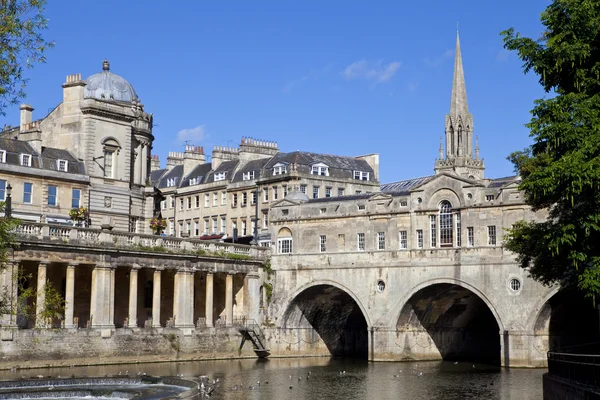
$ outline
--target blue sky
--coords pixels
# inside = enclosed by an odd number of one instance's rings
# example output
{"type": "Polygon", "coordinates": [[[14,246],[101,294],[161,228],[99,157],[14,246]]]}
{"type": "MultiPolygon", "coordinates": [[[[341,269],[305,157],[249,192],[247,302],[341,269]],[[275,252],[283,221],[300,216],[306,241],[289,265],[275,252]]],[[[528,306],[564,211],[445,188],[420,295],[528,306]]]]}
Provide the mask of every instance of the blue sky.
{"type": "MultiPolygon", "coordinates": [[[[383,1],[182,1],[62,0],[49,2],[47,9],[50,28],[46,35],[57,44],[48,54],[48,62],[28,72],[27,102],[35,107],[34,118],[40,118],[62,100],[61,86],[67,74],[80,73],[85,77],[100,71],[103,58],[110,59],[111,71],[125,77],[135,88],[147,111],[154,113],[154,151],[165,165],[167,151],[183,151],[183,139],[211,150],[214,145],[236,146],[242,136],[278,142],[281,151],[301,150],[342,155],[380,154],[380,181],[387,182],[432,174],[450,100],[456,25],[458,20],[469,104],[489,178],[510,175],[514,169],[505,156],[531,143],[525,124],[529,121],[533,100],[545,96],[534,75],[524,75],[517,55],[503,51],[500,31],[510,27],[537,39],[542,29],[538,16],[549,1],[492,1],[470,0],[415,2],[383,1]]],[[[0,124],[18,125],[18,106],[13,106],[0,124]]]]}

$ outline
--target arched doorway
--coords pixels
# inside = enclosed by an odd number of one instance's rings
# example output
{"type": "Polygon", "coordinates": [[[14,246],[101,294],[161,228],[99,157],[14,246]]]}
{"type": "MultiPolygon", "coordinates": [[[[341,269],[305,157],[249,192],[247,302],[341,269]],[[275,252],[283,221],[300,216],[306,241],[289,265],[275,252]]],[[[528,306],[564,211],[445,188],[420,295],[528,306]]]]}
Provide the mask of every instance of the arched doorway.
{"type": "Polygon", "coordinates": [[[404,359],[440,359],[454,361],[462,360],[497,365],[501,363],[500,328],[496,318],[486,303],[474,292],[457,284],[439,283],[422,288],[412,295],[403,307],[397,322],[397,345],[402,347],[404,359]]]}
{"type": "Polygon", "coordinates": [[[304,290],[292,300],[284,316],[282,328],[289,329],[310,330],[320,338],[327,347],[330,354],[334,357],[347,357],[367,359],[368,353],[368,335],[366,319],[356,301],[345,291],[335,286],[324,284],[319,284],[304,290]]]}
{"type": "Polygon", "coordinates": [[[544,304],[537,318],[534,330],[537,335],[547,337],[546,345],[544,350],[553,351],[563,351],[584,352],[589,348],[599,349],[600,336],[599,311],[595,308],[591,299],[586,299],[581,292],[573,288],[560,290],[544,304]]]}

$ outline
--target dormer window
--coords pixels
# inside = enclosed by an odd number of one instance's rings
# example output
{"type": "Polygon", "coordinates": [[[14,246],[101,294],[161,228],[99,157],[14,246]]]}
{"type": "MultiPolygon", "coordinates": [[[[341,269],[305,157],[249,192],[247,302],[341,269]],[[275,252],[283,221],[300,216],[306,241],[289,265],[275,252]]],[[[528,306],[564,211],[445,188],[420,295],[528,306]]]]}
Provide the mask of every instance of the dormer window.
{"type": "Polygon", "coordinates": [[[354,179],[359,180],[363,180],[368,181],[369,179],[369,172],[359,171],[354,171],[354,179]]]}
{"type": "Polygon", "coordinates": [[[287,173],[287,165],[282,163],[277,163],[273,168],[273,175],[281,175],[285,173],[287,173]]]}
{"type": "Polygon", "coordinates": [[[195,185],[200,184],[201,180],[201,176],[197,176],[189,178],[189,185],[195,185]]]}
{"type": "Polygon", "coordinates": [[[328,167],[326,164],[320,163],[316,163],[318,164],[313,164],[311,168],[311,174],[315,175],[328,176],[329,176],[329,172],[328,167]]]}
{"type": "Polygon", "coordinates": [[[219,172],[214,174],[214,181],[222,181],[226,179],[226,172],[219,172]]]}
{"type": "Polygon", "coordinates": [[[67,172],[68,170],[68,162],[69,161],[60,159],[58,160],[57,161],[57,167],[58,171],[67,172]]]}
{"type": "Polygon", "coordinates": [[[0,150],[0,163],[6,163],[6,151],[4,150],[0,150]]]}
{"type": "Polygon", "coordinates": [[[167,178],[167,187],[173,187],[177,185],[178,178],[174,177],[175,178],[167,178]]]}
{"type": "Polygon", "coordinates": [[[31,155],[25,154],[21,154],[21,165],[31,167],[32,157],[31,155]]]}
{"type": "Polygon", "coordinates": [[[255,179],[255,171],[248,171],[243,173],[243,179],[244,181],[249,180],[255,179]]]}

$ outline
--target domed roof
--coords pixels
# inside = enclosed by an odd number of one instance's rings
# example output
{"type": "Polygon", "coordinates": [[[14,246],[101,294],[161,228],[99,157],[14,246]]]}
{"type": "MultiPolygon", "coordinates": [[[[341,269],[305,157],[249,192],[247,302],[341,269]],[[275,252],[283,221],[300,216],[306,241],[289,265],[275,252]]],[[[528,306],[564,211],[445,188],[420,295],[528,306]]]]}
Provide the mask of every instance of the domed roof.
{"type": "Polygon", "coordinates": [[[85,80],[86,85],[84,89],[84,97],[89,98],[94,98],[102,100],[111,100],[131,103],[134,100],[138,100],[138,97],[134,89],[129,82],[122,77],[111,72],[108,60],[104,60],[102,64],[103,70],[102,72],[92,75],[85,80]]]}
{"type": "Polygon", "coordinates": [[[288,200],[300,202],[304,202],[309,200],[309,198],[306,194],[299,191],[290,191],[285,197],[286,200],[288,200]]]}

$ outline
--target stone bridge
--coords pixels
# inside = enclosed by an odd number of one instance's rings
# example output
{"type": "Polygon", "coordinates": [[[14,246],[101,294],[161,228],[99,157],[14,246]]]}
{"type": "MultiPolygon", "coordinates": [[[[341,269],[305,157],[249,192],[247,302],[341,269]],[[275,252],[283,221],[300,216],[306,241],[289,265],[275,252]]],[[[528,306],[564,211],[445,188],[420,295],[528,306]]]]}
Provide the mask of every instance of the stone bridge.
{"type": "Polygon", "coordinates": [[[279,254],[273,256],[273,290],[267,323],[272,326],[268,333],[272,353],[276,355],[325,355],[356,356],[376,361],[403,360],[468,360],[515,367],[541,367],[546,365],[546,353],[550,348],[588,341],[596,334],[598,317],[593,308],[576,294],[558,292],[558,288],[545,287],[529,278],[526,272],[518,267],[512,254],[499,247],[464,248],[315,254],[279,254]]]}

